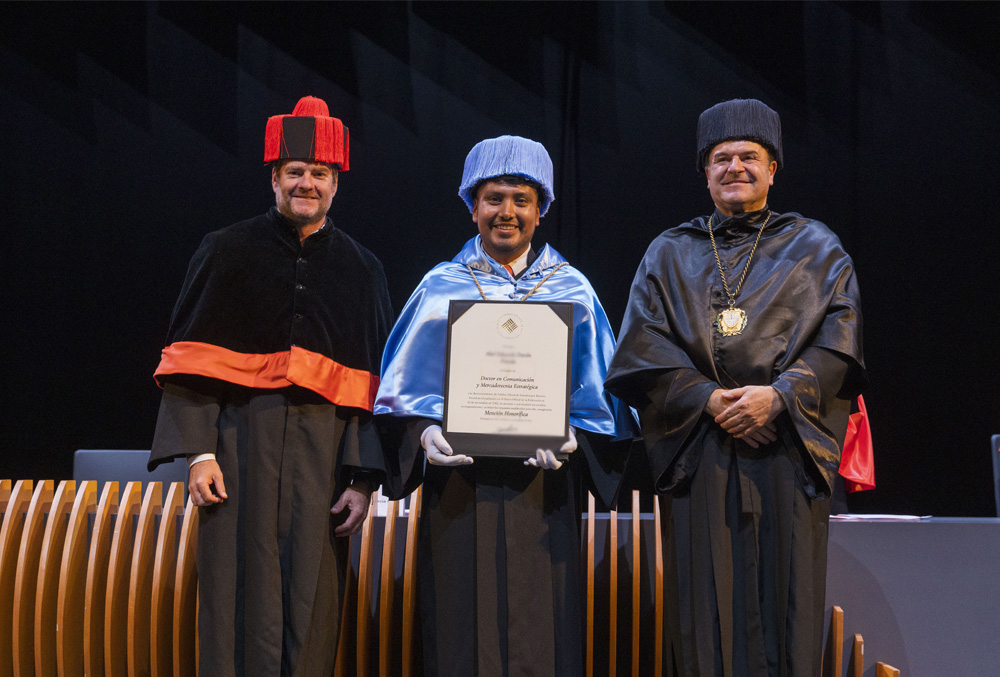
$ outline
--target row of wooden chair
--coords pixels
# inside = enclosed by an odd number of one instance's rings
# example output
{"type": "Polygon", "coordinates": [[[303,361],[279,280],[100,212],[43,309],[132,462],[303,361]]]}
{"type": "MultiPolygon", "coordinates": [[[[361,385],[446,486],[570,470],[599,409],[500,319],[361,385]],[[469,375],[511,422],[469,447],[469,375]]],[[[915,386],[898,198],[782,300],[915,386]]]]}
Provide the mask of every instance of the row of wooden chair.
{"type": "MultiPolygon", "coordinates": [[[[370,517],[361,531],[358,581],[349,581],[349,594],[345,597],[344,622],[338,654],[338,675],[356,674],[360,677],[377,674],[369,662],[369,650],[373,641],[378,642],[378,676],[420,674],[414,665],[416,633],[414,617],[416,605],[416,543],[419,520],[420,497],[419,488],[410,499],[403,564],[402,606],[398,611],[394,608],[396,559],[395,518],[385,520],[380,563],[375,567],[375,540],[370,517]],[[379,583],[378,634],[377,640],[372,636],[375,613],[372,588],[377,577],[379,583]],[[392,640],[401,624],[400,665],[393,665],[393,659],[397,654],[392,640]],[[354,653],[348,651],[352,627],[356,642],[354,653]],[[352,598],[350,590],[357,590],[356,598],[352,598]]],[[[585,530],[587,570],[586,670],[588,677],[598,674],[616,675],[618,662],[618,641],[619,535],[617,511],[612,511],[608,526],[605,560],[608,566],[608,580],[598,581],[597,525],[595,499],[590,495],[585,530]],[[608,646],[596,647],[595,628],[607,632],[608,646]],[[607,604],[607,614],[596,614],[598,602],[607,604]],[[599,627],[606,617],[606,627],[599,627]]],[[[650,620],[643,617],[641,601],[643,571],[636,564],[641,562],[641,530],[640,497],[637,491],[632,494],[631,535],[631,617],[629,621],[631,640],[631,675],[647,674],[649,667],[640,663],[640,626],[650,620]]],[[[662,554],[658,505],[654,505],[654,645],[652,649],[655,674],[662,674],[663,585],[662,554]]],[[[395,515],[399,511],[398,502],[389,502],[387,515],[395,515]]]]}
{"type": "Polygon", "coordinates": [[[131,675],[187,676],[195,674],[197,597],[195,565],[197,514],[192,504],[183,507],[183,485],[171,483],[164,502],[161,483],[150,482],[143,497],[140,482],[128,482],[120,494],[118,482],[106,482],[99,496],[97,482],[52,481],[0,480],[0,512],[4,513],[0,530],[0,676],[105,675],[112,677],[131,675]]]}
{"type": "Polygon", "coordinates": [[[388,501],[383,527],[381,558],[376,566],[375,537],[375,495],[372,507],[363,525],[358,542],[360,552],[357,571],[350,569],[345,594],[335,673],[336,677],[355,675],[362,677],[376,674],[376,669],[371,663],[372,653],[377,656],[377,675],[386,676],[399,674],[405,677],[421,673],[414,660],[416,635],[415,617],[416,607],[416,555],[417,531],[420,514],[421,491],[420,487],[410,496],[405,537],[401,605],[396,606],[397,525],[400,501],[388,501]],[[394,640],[399,635],[399,644],[394,640]]]}
{"type": "MultiPolygon", "coordinates": [[[[197,578],[195,570],[198,513],[190,501],[182,508],[183,486],[171,483],[164,501],[160,482],[148,482],[144,497],[139,482],[128,482],[120,495],[117,481],[105,483],[98,498],[98,483],[65,481],[58,483],[2,480],[0,486],[0,677],[32,675],[196,675],[197,578]]],[[[337,675],[413,675],[416,670],[416,546],[421,496],[418,489],[411,498],[403,549],[401,603],[397,604],[397,502],[389,502],[378,557],[373,509],[354,545],[360,548],[358,566],[349,570],[338,656],[337,675]]],[[[591,496],[586,527],[588,675],[594,674],[595,652],[612,675],[617,661],[618,618],[618,520],[614,512],[607,537],[608,585],[595,580],[596,507],[591,496]],[[608,602],[607,631],[610,646],[594,649],[595,599],[608,602]]],[[[639,675],[640,567],[632,567],[632,674],[639,675]]],[[[633,495],[632,562],[640,562],[639,496],[633,495]]],[[[656,604],[656,638],[662,627],[662,603],[656,604]]],[[[662,596],[662,569],[657,565],[657,600],[662,596]]],[[[662,649],[656,641],[657,666],[662,664],[662,649]]]]}
{"type": "MultiPolygon", "coordinates": [[[[183,486],[172,482],[163,501],[161,483],[149,482],[144,497],[138,482],[129,482],[119,497],[118,482],[106,482],[98,499],[96,482],[63,481],[53,490],[53,481],[0,481],[0,677],[37,675],[192,676],[197,674],[197,577],[196,573],[197,511],[190,502],[182,508],[183,486]]],[[[376,553],[376,520],[372,509],[353,545],[359,548],[356,567],[349,567],[336,670],[337,676],[417,675],[416,548],[420,511],[420,489],[410,497],[403,548],[397,546],[398,501],[388,503],[381,536],[381,553],[376,553]]],[[[654,503],[651,563],[653,571],[644,571],[639,493],[632,493],[630,569],[620,583],[630,587],[630,619],[622,619],[622,633],[632,640],[622,674],[663,674],[664,593],[659,505],[654,503]],[[642,604],[644,578],[652,593],[653,604],[642,604]],[[643,635],[640,628],[651,626],[654,632],[643,635]],[[639,646],[642,636],[653,646],[639,646]]],[[[586,675],[619,674],[619,521],[617,511],[610,512],[603,553],[597,553],[598,529],[595,501],[590,496],[585,527],[586,591],[586,675]]],[[[842,676],[843,611],[834,606],[824,663],[824,677],[842,676]]],[[[855,635],[847,676],[862,677],[863,639],[855,635]]],[[[877,677],[900,674],[880,662],[877,677]]]]}
{"type": "MultiPolygon", "coordinates": [[[[821,677],[841,677],[845,675],[842,649],[844,644],[844,611],[840,606],[834,605],[832,610],[823,660],[821,677]]],[[[846,677],[862,677],[864,672],[864,641],[861,634],[854,634],[851,644],[850,654],[847,665],[846,677]]],[[[899,677],[899,670],[883,662],[876,662],[876,677],[899,677]]]]}
{"type": "MultiPolygon", "coordinates": [[[[355,579],[349,580],[344,602],[342,631],[339,640],[337,675],[365,677],[376,674],[382,677],[399,674],[405,677],[422,672],[414,664],[418,638],[415,620],[416,598],[416,547],[420,508],[420,488],[410,498],[403,555],[402,602],[400,609],[395,608],[397,556],[395,515],[399,512],[399,502],[389,501],[383,528],[381,557],[376,565],[376,541],[371,510],[361,532],[359,562],[355,579]],[[377,646],[377,672],[371,660],[373,646],[377,646]],[[398,636],[402,639],[398,648],[393,639],[398,636]],[[377,603],[374,588],[378,584],[377,603]]],[[[597,581],[597,525],[595,499],[590,495],[585,530],[585,544],[587,564],[587,644],[586,667],[588,677],[598,674],[616,675],[618,626],[619,546],[618,513],[612,510],[607,536],[608,580],[597,581]],[[595,647],[595,631],[601,617],[607,618],[608,646],[595,647]],[[608,614],[594,614],[599,600],[607,603],[608,614]]],[[[641,561],[641,532],[640,497],[637,491],[632,494],[631,547],[631,675],[643,674],[640,659],[640,625],[648,621],[642,614],[641,597],[643,571],[635,564],[641,561]]],[[[655,593],[653,638],[661,638],[663,625],[663,578],[658,505],[654,505],[655,593]]],[[[661,641],[657,639],[653,648],[655,675],[662,672],[663,654],[661,641]]]]}
{"type": "MultiPolygon", "coordinates": [[[[0,677],[80,675],[187,677],[197,675],[197,576],[196,571],[197,511],[190,501],[182,507],[183,485],[171,483],[164,502],[161,482],[149,482],[143,497],[140,482],[128,482],[120,495],[117,481],[104,484],[99,500],[97,482],[64,481],[60,483],[0,480],[0,677]]],[[[415,601],[416,531],[419,508],[419,490],[413,496],[406,537],[402,609],[394,609],[396,519],[385,519],[378,604],[373,603],[374,523],[370,513],[361,533],[359,573],[347,582],[337,675],[373,675],[368,663],[369,647],[378,645],[379,674],[412,674],[415,601]],[[403,652],[399,659],[392,639],[393,625],[402,622],[403,652]],[[380,622],[376,637],[370,625],[378,609],[380,622]]],[[[392,502],[389,515],[398,513],[398,503],[392,502]]]]}
{"type": "MultiPolygon", "coordinates": [[[[595,606],[600,592],[597,579],[596,526],[595,498],[590,494],[585,529],[587,574],[586,627],[586,676],[591,677],[596,673],[614,675],[618,670],[619,600],[619,543],[618,510],[611,510],[608,525],[608,544],[606,558],[608,563],[607,596],[607,614],[595,614],[595,606]],[[595,629],[601,617],[607,617],[608,645],[604,665],[597,665],[604,652],[595,645],[595,629]]],[[[640,494],[633,490],[631,509],[631,614],[629,627],[631,640],[630,653],[630,675],[636,677],[644,672],[640,660],[640,629],[646,619],[641,605],[643,574],[642,568],[640,494]]],[[[662,548],[659,503],[654,501],[654,546],[653,617],[653,637],[652,666],[653,674],[662,674],[663,658],[662,638],[664,622],[662,548]]]]}

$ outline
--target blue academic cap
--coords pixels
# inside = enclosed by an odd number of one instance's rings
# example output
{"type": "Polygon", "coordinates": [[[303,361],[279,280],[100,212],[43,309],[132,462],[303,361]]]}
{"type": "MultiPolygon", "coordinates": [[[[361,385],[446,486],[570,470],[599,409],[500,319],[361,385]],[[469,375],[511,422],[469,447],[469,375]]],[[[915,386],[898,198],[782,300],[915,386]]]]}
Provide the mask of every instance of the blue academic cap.
{"type": "Polygon", "coordinates": [[[492,139],[486,139],[476,144],[467,155],[461,184],[458,194],[472,212],[475,204],[475,199],[471,192],[481,181],[505,175],[515,175],[529,179],[541,185],[545,195],[540,195],[540,214],[544,216],[555,197],[553,189],[553,167],[551,159],[546,149],[541,143],[518,136],[505,135],[492,139]]]}

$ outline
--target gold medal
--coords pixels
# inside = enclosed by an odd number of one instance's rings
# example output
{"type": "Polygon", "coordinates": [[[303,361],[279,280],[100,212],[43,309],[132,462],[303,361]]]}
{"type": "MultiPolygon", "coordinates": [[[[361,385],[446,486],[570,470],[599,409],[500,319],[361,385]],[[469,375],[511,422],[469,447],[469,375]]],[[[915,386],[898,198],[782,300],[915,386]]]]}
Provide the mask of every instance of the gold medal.
{"type": "Polygon", "coordinates": [[[729,301],[729,306],[717,315],[715,325],[722,336],[733,336],[740,335],[747,326],[748,317],[745,311],[735,307],[735,299],[742,287],[761,236],[771,217],[772,213],[769,211],[767,216],[760,228],[753,246],[748,257],[735,291],[730,292],[713,234],[712,225],[714,214],[709,218],[707,227],[713,251],[723,286],[729,301]]]}
{"type": "Polygon", "coordinates": [[[741,334],[745,328],[748,320],[747,315],[742,309],[731,307],[719,313],[717,317],[717,329],[722,336],[733,336],[741,334]]]}

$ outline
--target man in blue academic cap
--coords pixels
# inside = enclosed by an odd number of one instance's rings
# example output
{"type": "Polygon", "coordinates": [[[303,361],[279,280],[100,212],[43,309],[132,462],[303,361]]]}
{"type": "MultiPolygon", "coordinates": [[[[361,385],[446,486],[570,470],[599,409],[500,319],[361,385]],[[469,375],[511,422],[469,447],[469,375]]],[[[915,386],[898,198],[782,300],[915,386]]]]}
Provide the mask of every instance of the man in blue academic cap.
{"type": "Polygon", "coordinates": [[[375,413],[394,416],[406,428],[399,451],[400,483],[389,491],[402,496],[423,482],[423,505],[419,541],[419,606],[424,638],[424,666],[426,675],[574,675],[583,673],[584,600],[580,562],[580,517],[588,488],[607,504],[615,500],[625,455],[610,443],[617,433],[632,434],[629,422],[616,427],[617,401],[605,393],[602,383],[615,343],[606,315],[587,279],[550,246],[532,248],[532,235],[554,199],[552,162],[543,144],[513,135],[480,141],[468,155],[459,194],[468,207],[479,231],[451,261],[439,264],[424,277],[403,310],[387,342],[375,413]],[[525,300],[571,302],[574,310],[569,437],[559,449],[540,449],[528,459],[476,458],[454,453],[441,428],[448,310],[451,299],[525,300]]]}

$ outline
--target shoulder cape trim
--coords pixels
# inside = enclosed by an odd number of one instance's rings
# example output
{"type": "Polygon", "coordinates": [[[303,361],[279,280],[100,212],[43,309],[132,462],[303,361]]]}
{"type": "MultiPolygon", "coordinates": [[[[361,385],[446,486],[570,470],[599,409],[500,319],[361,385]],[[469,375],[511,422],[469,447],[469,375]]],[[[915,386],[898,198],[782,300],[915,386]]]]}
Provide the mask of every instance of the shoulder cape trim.
{"type": "Polygon", "coordinates": [[[162,349],[161,360],[154,374],[158,384],[162,387],[161,377],[173,374],[188,374],[204,376],[251,388],[274,389],[286,387],[293,384],[313,391],[335,404],[372,411],[379,383],[379,376],[364,370],[346,367],[320,354],[295,346],[286,351],[267,354],[250,354],[237,352],[212,344],[181,340],[162,349]]]}

